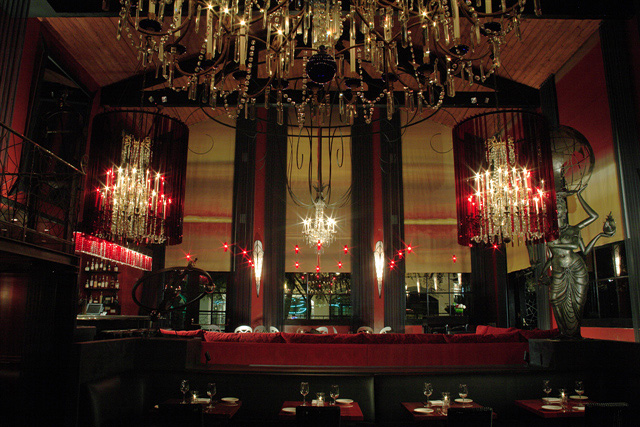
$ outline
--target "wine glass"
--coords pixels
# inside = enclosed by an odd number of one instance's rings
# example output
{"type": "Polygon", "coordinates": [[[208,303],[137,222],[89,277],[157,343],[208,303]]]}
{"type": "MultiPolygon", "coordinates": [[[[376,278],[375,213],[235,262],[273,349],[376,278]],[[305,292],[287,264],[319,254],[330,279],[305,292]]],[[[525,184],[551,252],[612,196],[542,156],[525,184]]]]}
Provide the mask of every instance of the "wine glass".
{"type": "Polygon", "coordinates": [[[330,395],[332,399],[333,397],[333,405],[337,404],[336,403],[336,400],[339,396],[339,386],[337,385],[331,385],[330,391],[330,395]]]}
{"type": "Polygon", "coordinates": [[[433,388],[431,383],[425,382],[423,388],[423,392],[427,399],[424,406],[427,407],[429,406],[429,398],[433,392],[433,388]]]}
{"type": "Polygon", "coordinates": [[[551,393],[552,389],[550,385],[550,380],[546,379],[544,380],[543,381],[543,392],[547,394],[546,395],[547,401],[550,393],[551,393]]]}
{"type": "Polygon", "coordinates": [[[212,407],[214,406],[213,399],[217,391],[216,387],[216,383],[207,383],[207,394],[210,398],[209,407],[213,408],[212,407]]]}
{"type": "Polygon", "coordinates": [[[186,396],[190,389],[189,381],[185,379],[181,381],[180,390],[181,391],[183,395],[183,399],[182,403],[185,404],[187,403],[186,396]]]}
{"type": "MultiPolygon", "coordinates": [[[[584,393],[584,387],[583,382],[582,380],[579,380],[575,381],[575,390],[576,392],[579,396],[579,398],[582,399],[582,396],[584,393]]],[[[579,406],[582,407],[582,400],[580,402],[579,406]]]]}
{"type": "Polygon", "coordinates": [[[309,386],[308,382],[301,382],[300,387],[300,393],[303,397],[303,402],[302,406],[305,406],[306,404],[306,396],[309,392],[309,386]]]}
{"type": "Polygon", "coordinates": [[[466,384],[460,384],[459,387],[459,395],[462,400],[462,403],[464,403],[466,398],[468,395],[468,388],[466,384]]]}

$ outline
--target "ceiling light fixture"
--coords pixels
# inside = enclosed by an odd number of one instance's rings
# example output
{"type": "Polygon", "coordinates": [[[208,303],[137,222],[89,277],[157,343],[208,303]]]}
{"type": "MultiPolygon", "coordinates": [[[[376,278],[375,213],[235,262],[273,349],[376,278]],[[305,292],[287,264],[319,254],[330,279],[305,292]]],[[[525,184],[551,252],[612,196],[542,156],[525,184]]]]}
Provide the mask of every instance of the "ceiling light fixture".
{"type": "MultiPolygon", "coordinates": [[[[232,118],[243,112],[245,116],[253,115],[257,103],[274,104],[281,114],[288,105],[295,109],[299,127],[305,126],[305,109],[328,103],[329,94],[336,94],[343,122],[353,121],[359,110],[370,123],[375,105],[386,105],[389,117],[400,107],[414,113],[440,108],[445,96],[455,97],[454,76],[471,83],[483,82],[500,67],[502,51],[506,43],[505,36],[513,30],[518,37],[525,0],[406,0],[389,1],[379,0],[282,0],[121,0],[122,5],[116,38],[125,37],[138,52],[143,67],[155,67],[157,75],[162,75],[173,89],[187,92],[189,98],[213,107],[223,106],[232,118]]],[[[539,0],[534,0],[534,8],[539,15],[539,0]]]]}

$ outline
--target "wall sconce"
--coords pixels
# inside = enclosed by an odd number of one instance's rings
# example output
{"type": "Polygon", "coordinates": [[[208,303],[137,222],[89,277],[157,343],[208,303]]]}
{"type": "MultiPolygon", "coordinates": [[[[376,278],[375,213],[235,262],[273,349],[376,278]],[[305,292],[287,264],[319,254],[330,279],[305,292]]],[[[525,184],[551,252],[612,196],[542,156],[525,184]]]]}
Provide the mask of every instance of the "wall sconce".
{"type": "Polygon", "coordinates": [[[384,268],[384,250],[382,241],[378,241],[375,247],[374,256],[376,272],[377,280],[378,285],[379,297],[381,297],[383,278],[384,268]]]}
{"type": "Polygon", "coordinates": [[[262,242],[259,240],[254,241],[253,253],[254,271],[256,286],[257,295],[259,298],[261,276],[262,272],[264,254],[262,242]]]}

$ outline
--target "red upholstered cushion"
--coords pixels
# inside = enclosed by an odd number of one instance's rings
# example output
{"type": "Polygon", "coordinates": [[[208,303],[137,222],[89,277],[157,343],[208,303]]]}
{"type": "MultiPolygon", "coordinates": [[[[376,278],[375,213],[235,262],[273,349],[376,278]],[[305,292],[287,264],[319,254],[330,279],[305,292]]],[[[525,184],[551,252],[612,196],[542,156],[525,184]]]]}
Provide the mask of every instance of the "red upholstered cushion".
{"type": "Polygon", "coordinates": [[[204,337],[204,333],[205,331],[201,329],[197,330],[180,330],[180,331],[164,329],[160,329],[161,335],[168,337],[176,337],[189,338],[200,337],[200,338],[204,337]]]}
{"type": "Polygon", "coordinates": [[[240,342],[240,336],[246,334],[232,333],[222,333],[218,332],[204,331],[204,340],[207,342],[240,342]]]}
{"type": "Polygon", "coordinates": [[[520,334],[526,339],[535,339],[556,338],[559,334],[558,328],[550,330],[542,330],[538,329],[530,330],[519,330],[520,334]]]}
{"type": "Polygon", "coordinates": [[[282,333],[282,338],[288,343],[320,344],[366,344],[366,334],[294,334],[282,333]]]}
{"type": "Polygon", "coordinates": [[[492,335],[494,334],[464,334],[446,335],[445,338],[447,343],[500,343],[521,342],[521,336],[517,330],[515,331],[507,333],[492,335]]]}
{"type": "Polygon", "coordinates": [[[239,342],[267,343],[285,343],[285,341],[282,337],[280,333],[239,333],[239,342]]]}
{"type": "Polygon", "coordinates": [[[371,344],[430,344],[445,343],[444,334],[405,334],[391,333],[389,334],[363,334],[367,342],[371,344]]]}
{"type": "Polygon", "coordinates": [[[485,334],[490,334],[497,335],[505,333],[509,333],[513,332],[518,331],[518,329],[514,327],[508,328],[502,328],[490,326],[485,327],[487,328],[485,334]]]}
{"type": "Polygon", "coordinates": [[[475,333],[478,334],[483,335],[487,333],[487,330],[488,326],[486,325],[477,325],[475,333]]]}

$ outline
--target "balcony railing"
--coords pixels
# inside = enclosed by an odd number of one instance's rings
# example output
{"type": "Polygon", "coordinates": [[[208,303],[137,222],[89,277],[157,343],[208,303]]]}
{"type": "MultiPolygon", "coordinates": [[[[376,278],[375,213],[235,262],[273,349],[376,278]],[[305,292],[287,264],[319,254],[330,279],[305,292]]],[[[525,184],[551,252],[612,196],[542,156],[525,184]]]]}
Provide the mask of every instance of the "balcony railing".
{"type": "Polygon", "coordinates": [[[36,142],[15,131],[0,121],[0,237],[32,244],[52,250],[71,254],[74,250],[73,237],[79,210],[79,202],[85,173],[81,170],[36,142]]]}

